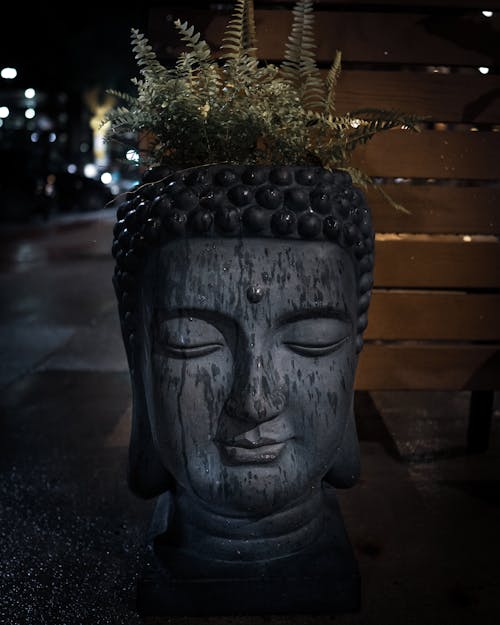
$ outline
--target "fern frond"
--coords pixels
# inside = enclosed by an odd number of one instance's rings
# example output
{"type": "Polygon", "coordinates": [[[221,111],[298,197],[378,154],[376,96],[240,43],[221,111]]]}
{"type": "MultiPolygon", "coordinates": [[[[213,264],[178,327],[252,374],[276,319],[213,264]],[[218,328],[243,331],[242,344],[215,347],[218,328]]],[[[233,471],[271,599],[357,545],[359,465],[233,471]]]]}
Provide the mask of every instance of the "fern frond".
{"type": "Polygon", "coordinates": [[[413,214],[407,208],[402,205],[398,203],[384,190],[382,186],[373,184],[374,188],[378,191],[389,204],[398,211],[402,212],[406,214],[413,214]]]}
{"type": "Polygon", "coordinates": [[[244,56],[256,56],[255,43],[256,38],[255,31],[253,4],[251,0],[236,0],[235,7],[230,20],[225,30],[221,46],[222,58],[228,60],[237,60],[244,56]]]}
{"type": "Polygon", "coordinates": [[[327,126],[331,130],[340,135],[348,132],[352,130],[352,119],[349,115],[339,116],[326,115],[315,111],[307,111],[308,125],[310,126],[319,124],[327,126]]]}
{"type": "Polygon", "coordinates": [[[133,96],[130,95],[130,94],[113,89],[107,89],[106,92],[108,94],[116,97],[131,105],[135,104],[137,99],[133,96]]]}
{"type": "Polygon", "coordinates": [[[110,131],[116,134],[119,129],[123,127],[126,128],[130,127],[134,122],[134,114],[127,107],[116,107],[105,114],[101,122],[100,127],[102,127],[109,122],[111,127],[110,131]]]}
{"type": "Polygon", "coordinates": [[[327,96],[325,106],[325,112],[332,115],[335,113],[336,107],[336,87],[341,71],[341,51],[337,50],[335,56],[333,63],[329,71],[326,79],[327,89],[327,96]]]}
{"type": "Polygon", "coordinates": [[[131,29],[131,37],[132,49],[136,60],[142,74],[146,79],[155,80],[159,80],[166,79],[168,75],[168,70],[158,61],[156,53],[153,50],[147,38],[137,29],[131,29]]]}
{"type": "Polygon", "coordinates": [[[372,137],[380,132],[390,130],[399,127],[419,132],[418,122],[421,120],[416,116],[404,114],[397,111],[374,109],[360,109],[349,113],[349,116],[357,120],[358,124],[348,138],[346,147],[350,151],[354,150],[357,146],[366,144],[372,137]]]}
{"type": "Polygon", "coordinates": [[[256,57],[257,42],[254,7],[254,0],[247,0],[245,4],[244,29],[243,30],[243,45],[248,54],[256,57]]]}
{"type": "Polygon", "coordinates": [[[360,118],[366,120],[371,120],[376,119],[394,124],[394,127],[400,126],[420,133],[419,123],[422,123],[422,118],[416,115],[408,114],[395,110],[391,110],[372,108],[365,108],[363,109],[357,109],[349,113],[350,116],[354,118],[360,118]]]}
{"type": "MultiPolygon", "coordinates": [[[[111,90],[122,102],[106,114],[107,134],[124,145],[137,138],[142,163],[161,164],[177,169],[215,162],[267,165],[311,165],[348,170],[355,184],[366,186],[373,183],[370,177],[349,166],[353,150],[384,130],[401,127],[418,131],[419,118],[393,111],[364,108],[342,115],[336,115],[335,93],[341,69],[341,55],[338,51],[324,83],[315,60],[313,0],[298,0],[293,11],[293,28],[286,47],[285,59],[279,69],[270,63],[260,67],[255,49],[256,39],[253,0],[235,0],[235,7],[225,31],[221,50],[224,63],[220,67],[208,45],[190,24],[177,20],[174,25],[186,47],[173,67],[168,69],[161,65],[146,37],[136,30],[132,30],[132,47],[141,73],[131,81],[137,89],[135,96],[111,90]]],[[[404,210],[377,186],[388,202],[399,210],[404,210]]]]}
{"type": "Polygon", "coordinates": [[[182,23],[179,19],[174,22],[174,25],[181,35],[181,38],[192,52],[186,56],[185,62],[196,63],[200,66],[204,66],[208,64],[212,61],[212,52],[206,41],[202,40],[199,32],[195,32],[194,26],[188,26],[187,22],[182,23]]]}
{"type": "Polygon", "coordinates": [[[361,187],[365,189],[375,184],[372,177],[357,168],[350,166],[339,167],[350,174],[354,184],[361,187]]]}
{"type": "Polygon", "coordinates": [[[323,109],[325,105],[324,85],[316,63],[314,35],[314,17],[312,0],[299,0],[293,10],[293,19],[292,30],[285,48],[285,57],[281,67],[283,78],[295,88],[304,107],[310,110],[323,109]]]}
{"type": "Polygon", "coordinates": [[[398,211],[407,214],[413,214],[408,209],[393,199],[385,190],[381,185],[375,183],[372,177],[357,168],[351,167],[341,167],[350,174],[354,185],[361,187],[365,189],[369,187],[375,188],[389,204],[391,206],[398,211]]]}

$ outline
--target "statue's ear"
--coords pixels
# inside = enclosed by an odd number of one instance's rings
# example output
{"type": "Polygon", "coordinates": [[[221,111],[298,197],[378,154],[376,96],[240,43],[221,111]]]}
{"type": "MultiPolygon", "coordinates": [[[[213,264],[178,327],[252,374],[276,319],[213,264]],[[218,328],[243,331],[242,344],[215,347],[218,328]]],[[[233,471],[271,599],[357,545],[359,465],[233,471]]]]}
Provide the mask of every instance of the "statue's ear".
{"type": "MultiPolygon", "coordinates": [[[[144,498],[152,498],[174,488],[175,481],[161,462],[153,441],[143,378],[143,373],[137,363],[141,360],[137,355],[138,346],[125,321],[123,313],[119,308],[122,333],[131,379],[133,399],[131,432],[129,448],[128,483],[131,490],[138,496],[144,498]]],[[[122,294],[115,274],[112,281],[119,303],[122,294]]]]}
{"type": "Polygon", "coordinates": [[[153,441],[142,372],[139,366],[135,366],[134,360],[137,361],[132,353],[133,347],[129,345],[127,349],[133,394],[132,421],[129,451],[128,482],[130,489],[137,495],[143,498],[152,498],[174,488],[175,483],[174,479],[161,462],[153,441]]]}
{"type": "Polygon", "coordinates": [[[337,488],[348,488],[354,485],[359,478],[360,472],[360,453],[353,405],[352,401],[343,436],[334,455],[332,464],[324,479],[327,483],[337,488]]]}

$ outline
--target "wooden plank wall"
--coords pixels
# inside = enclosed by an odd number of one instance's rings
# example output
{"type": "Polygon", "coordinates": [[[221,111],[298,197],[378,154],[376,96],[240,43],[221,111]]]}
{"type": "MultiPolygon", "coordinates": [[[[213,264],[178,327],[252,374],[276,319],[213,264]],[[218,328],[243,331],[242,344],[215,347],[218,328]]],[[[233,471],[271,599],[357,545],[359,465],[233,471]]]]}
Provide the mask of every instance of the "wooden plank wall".
{"type": "MultiPolygon", "coordinates": [[[[339,83],[337,100],[340,112],[366,107],[395,108],[428,117],[419,135],[398,129],[379,136],[358,152],[355,162],[382,184],[393,198],[411,210],[410,216],[394,211],[375,190],[368,193],[377,232],[375,286],[365,349],[361,357],[357,380],[358,389],[489,389],[500,387],[500,0],[487,0],[484,8],[493,12],[493,16],[484,15],[477,0],[316,0],[317,56],[325,72],[337,49],[342,49],[344,70],[339,83]]],[[[163,59],[174,58],[181,49],[172,22],[177,16],[194,24],[214,49],[219,45],[229,12],[220,3],[200,10],[187,2],[180,6],[150,10],[150,38],[163,59]]],[[[269,0],[255,5],[260,58],[272,61],[281,60],[290,26],[293,2],[269,0]]]]}

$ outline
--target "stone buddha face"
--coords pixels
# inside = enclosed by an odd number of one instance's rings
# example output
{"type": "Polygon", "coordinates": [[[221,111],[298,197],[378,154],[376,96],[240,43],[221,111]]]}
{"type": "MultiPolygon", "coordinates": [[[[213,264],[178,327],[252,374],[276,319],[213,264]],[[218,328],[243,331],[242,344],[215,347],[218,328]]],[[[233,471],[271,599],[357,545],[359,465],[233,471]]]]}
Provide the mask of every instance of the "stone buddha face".
{"type": "MultiPolygon", "coordinates": [[[[118,207],[112,252],[116,260],[114,282],[133,386],[133,413],[129,460],[129,485],[136,494],[148,498],[170,492],[175,518],[187,545],[201,544],[187,537],[186,526],[204,529],[211,517],[215,536],[235,537],[228,525],[237,523],[241,549],[247,537],[248,519],[263,521],[254,535],[274,537],[279,526],[284,537],[303,522],[305,536],[311,535],[304,518],[319,519],[315,532],[320,533],[324,497],[323,480],[339,488],[354,484],[359,472],[359,451],[353,412],[353,384],[373,283],[373,232],[369,207],[346,171],[307,166],[274,167],[218,164],[171,173],[157,170],[118,207]]],[[[301,541],[290,541],[286,549],[291,553],[301,541]]],[[[247,557],[260,558],[252,545],[247,557]]]]}
{"type": "Polygon", "coordinates": [[[358,281],[352,256],[340,246],[327,241],[244,238],[188,238],[171,241],[152,254],[145,266],[140,309],[141,320],[134,374],[140,376],[152,443],[159,463],[183,491],[217,513],[230,516],[267,515],[291,503],[309,498],[320,486],[323,478],[343,486],[356,480],[359,459],[352,407],[354,377],[357,359],[356,330],[358,315],[358,281]]]}

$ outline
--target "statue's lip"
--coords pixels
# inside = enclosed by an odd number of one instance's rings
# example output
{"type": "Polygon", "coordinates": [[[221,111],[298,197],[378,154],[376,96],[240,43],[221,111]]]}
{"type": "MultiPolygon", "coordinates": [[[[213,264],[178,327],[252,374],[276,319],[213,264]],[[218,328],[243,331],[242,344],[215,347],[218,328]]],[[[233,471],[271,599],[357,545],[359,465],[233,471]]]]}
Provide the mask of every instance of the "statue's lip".
{"type": "Polygon", "coordinates": [[[261,437],[254,439],[249,439],[244,435],[240,435],[229,441],[219,441],[225,446],[246,449],[256,449],[264,447],[269,447],[285,443],[290,438],[276,440],[278,439],[266,437],[261,437]]]}
{"type": "Polygon", "coordinates": [[[225,447],[232,447],[251,450],[274,446],[285,443],[295,436],[294,430],[285,418],[280,417],[257,424],[250,429],[236,434],[227,432],[226,433],[220,432],[216,442],[225,447]]]}
{"type": "Polygon", "coordinates": [[[259,446],[247,447],[241,445],[235,445],[223,444],[222,447],[225,461],[229,464],[238,465],[247,463],[260,464],[264,464],[272,462],[277,459],[285,446],[287,441],[283,441],[278,443],[268,444],[264,444],[259,446]]]}

